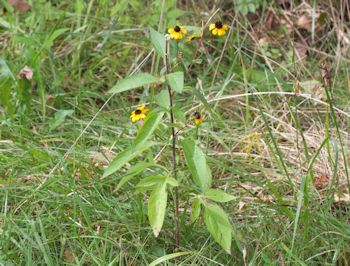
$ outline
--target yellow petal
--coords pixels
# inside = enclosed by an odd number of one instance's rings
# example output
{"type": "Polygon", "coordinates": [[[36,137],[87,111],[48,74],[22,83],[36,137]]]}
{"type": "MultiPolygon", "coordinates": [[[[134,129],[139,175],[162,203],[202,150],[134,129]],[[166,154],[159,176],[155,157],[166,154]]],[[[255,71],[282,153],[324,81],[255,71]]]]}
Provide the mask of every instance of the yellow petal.
{"type": "Polygon", "coordinates": [[[225,30],[223,29],[219,29],[218,32],[218,36],[222,36],[225,35],[225,30]]]}
{"type": "Polygon", "coordinates": [[[214,23],[212,24],[210,24],[209,29],[209,31],[213,31],[211,30],[215,29],[215,27],[216,27],[214,23]]]}
{"type": "Polygon", "coordinates": [[[195,121],[194,121],[197,126],[201,124],[202,122],[202,118],[198,118],[200,119],[195,119],[195,121]]]}
{"type": "Polygon", "coordinates": [[[229,26],[226,24],[224,24],[222,28],[226,31],[227,30],[229,29],[229,26]]]}
{"type": "Polygon", "coordinates": [[[218,29],[216,28],[212,30],[212,34],[215,35],[219,34],[218,33],[218,29]]]}
{"type": "Polygon", "coordinates": [[[187,30],[183,27],[181,25],[180,29],[181,27],[181,33],[186,34],[187,34],[187,30]]]}
{"type": "Polygon", "coordinates": [[[176,34],[175,39],[178,40],[182,39],[182,33],[180,32],[176,32],[176,34]]]}
{"type": "Polygon", "coordinates": [[[169,34],[171,34],[175,31],[174,30],[173,28],[169,28],[168,31],[169,34]]]}

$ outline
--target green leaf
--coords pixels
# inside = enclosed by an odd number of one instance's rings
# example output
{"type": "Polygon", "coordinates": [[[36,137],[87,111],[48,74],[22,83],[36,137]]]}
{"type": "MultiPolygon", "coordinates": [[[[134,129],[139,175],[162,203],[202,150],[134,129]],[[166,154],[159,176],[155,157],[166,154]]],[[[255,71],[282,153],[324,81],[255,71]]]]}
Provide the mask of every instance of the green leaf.
{"type": "Polygon", "coordinates": [[[14,110],[14,105],[11,101],[11,96],[13,87],[15,84],[15,78],[13,74],[7,64],[6,61],[1,58],[0,59],[0,103],[4,106],[6,107],[7,113],[12,114],[14,110]]]}
{"type": "Polygon", "coordinates": [[[60,110],[55,113],[54,120],[51,122],[50,127],[49,129],[52,130],[63,124],[67,116],[71,115],[75,112],[72,110],[60,110]]]}
{"type": "Polygon", "coordinates": [[[184,73],[182,72],[176,72],[174,73],[173,73],[166,75],[166,79],[169,85],[173,91],[180,93],[183,91],[184,83],[184,73]]]}
{"type": "Polygon", "coordinates": [[[150,137],[160,122],[164,114],[164,112],[159,112],[158,110],[154,110],[147,115],[144,122],[142,126],[139,130],[133,144],[135,146],[143,145],[150,137]]]}
{"type": "Polygon", "coordinates": [[[155,260],[148,265],[150,266],[155,266],[167,261],[174,258],[185,255],[191,254],[191,252],[178,252],[176,253],[168,254],[161,257],[155,260]]]}
{"type": "Polygon", "coordinates": [[[155,99],[158,105],[164,108],[164,109],[168,110],[170,106],[170,99],[168,91],[164,89],[160,93],[155,96],[155,99]]]}
{"type": "Polygon", "coordinates": [[[178,120],[185,123],[186,121],[186,117],[185,113],[181,110],[179,106],[175,105],[173,109],[174,115],[176,119],[177,120],[178,120]]]}
{"type": "Polygon", "coordinates": [[[193,140],[183,140],[182,144],[184,151],[185,158],[189,169],[192,175],[195,182],[201,189],[204,192],[211,187],[211,182],[212,180],[210,168],[207,166],[205,155],[201,149],[197,146],[193,140]]]}
{"type": "Polygon", "coordinates": [[[152,28],[150,28],[150,36],[151,42],[156,51],[164,58],[166,55],[166,40],[164,35],[156,31],[152,28]]]}
{"type": "Polygon", "coordinates": [[[190,221],[193,223],[197,220],[200,214],[201,210],[201,200],[198,198],[197,198],[193,200],[192,205],[190,217],[190,221]]]}
{"type": "Polygon", "coordinates": [[[146,118],[142,127],[140,128],[138,133],[132,146],[118,154],[113,160],[105,171],[103,177],[104,178],[112,174],[117,171],[122,167],[128,162],[137,156],[142,152],[147,149],[153,144],[149,144],[151,143],[146,144],[146,142],[150,137],[158,125],[165,112],[158,112],[155,110],[148,114],[146,118]]]}
{"type": "Polygon", "coordinates": [[[299,191],[298,192],[298,197],[297,210],[295,215],[294,226],[292,241],[292,250],[293,250],[296,237],[297,233],[298,225],[302,207],[303,203],[303,198],[305,201],[305,197],[304,193],[306,192],[307,194],[307,187],[309,176],[310,175],[304,175],[306,176],[302,176],[302,178],[299,191]]]}
{"type": "Polygon", "coordinates": [[[235,197],[221,190],[217,189],[208,189],[204,194],[206,198],[207,198],[214,201],[222,203],[231,201],[235,199],[235,197]]]}
{"type": "Polygon", "coordinates": [[[221,245],[224,250],[229,254],[231,254],[231,246],[232,232],[232,228],[229,222],[227,214],[222,210],[219,206],[211,204],[205,204],[205,222],[207,229],[213,237],[217,243],[221,245]]]}
{"type": "Polygon", "coordinates": [[[166,180],[167,184],[168,184],[174,187],[178,186],[179,184],[177,180],[171,177],[167,177],[166,180]]]}
{"type": "Polygon", "coordinates": [[[159,176],[149,176],[140,180],[140,181],[136,186],[136,191],[139,192],[144,192],[149,190],[153,190],[159,185],[163,184],[167,177],[158,175],[159,176]]]}
{"type": "Polygon", "coordinates": [[[15,78],[13,74],[8,66],[6,62],[3,58],[0,57],[0,81],[2,81],[9,78],[13,80],[15,80],[15,78]]]}
{"type": "Polygon", "coordinates": [[[166,182],[163,182],[163,184],[157,186],[157,188],[151,193],[148,204],[148,216],[150,224],[153,230],[153,232],[156,237],[158,236],[163,224],[166,210],[167,200],[166,182]]]}
{"type": "Polygon", "coordinates": [[[104,178],[116,172],[117,171],[127,163],[131,160],[136,157],[140,154],[145,150],[149,148],[154,143],[145,143],[147,144],[140,145],[136,147],[132,146],[119,153],[112,161],[107,168],[104,173],[102,178],[104,178]]]}
{"type": "Polygon", "coordinates": [[[143,86],[153,83],[161,82],[161,80],[147,73],[139,73],[132,76],[122,80],[114,86],[107,92],[112,93],[119,93],[133,89],[143,86]]]}
{"type": "Polygon", "coordinates": [[[45,40],[43,46],[48,49],[51,47],[55,39],[57,38],[64,33],[70,29],[68,28],[61,28],[63,29],[58,29],[51,33],[45,40]]]}
{"type": "MultiPolygon", "coordinates": [[[[179,9],[175,9],[177,8],[173,9],[170,9],[172,10],[168,11],[166,15],[168,21],[169,20],[174,20],[174,21],[180,17],[186,14],[187,11],[179,9]]],[[[188,29],[187,25],[185,28],[188,29]]],[[[170,26],[174,26],[172,25],[170,24],[170,26]]]]}
{"type": "Polygon", "coordinates": [[[123,185],[129,181],[138,174],[142,172],[146,169],[152,166],[157,166],[157,164],[153,163],[139,162],[141,163],[138,163],[127,171],[127,173],[122,178],[119,182],[117,186],[116,191],[120,189],[123,185]]]}

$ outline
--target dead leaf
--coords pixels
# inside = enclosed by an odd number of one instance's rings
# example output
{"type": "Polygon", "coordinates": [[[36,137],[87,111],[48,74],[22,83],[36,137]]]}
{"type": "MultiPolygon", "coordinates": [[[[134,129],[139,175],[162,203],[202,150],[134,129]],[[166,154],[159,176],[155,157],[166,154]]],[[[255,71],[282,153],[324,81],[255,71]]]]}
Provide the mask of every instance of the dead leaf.
{"type": "Polygon", "coordinates": [[[324,89],[322,83],[317,80],[309,80],[301,82],[299,84],[302,89],[303,92],[306,93],[311,94],[312,97],[317,99],[324,100],[325,100],[324,89]]]}
{"type": "Polygon", "coordinates": [[[72,250],[68,248],[66,249],[65,250],[63,256],[64,261],[67,262],[75,262],[75,256],[72,250]]]}
{"type": "Polygon", "coordinates": [[[266,202],[273,202],[274,200],[274,198],[270,195],[268,195],[264,194],[263,190],[262,190],[258,192],[257,196],[261,201],[266,202]]]}
{"type": "Polygon", "coordinates": [[[280,24],[280,22],[278,18],[273,9],[268,9],[266,13],[266,17],[264,23],[266,30],[270,31],[271,30],[275,30],[279,28],[280,24]]]}
{"type": "Polygon", "coordinates": [[[244,208],[246,204],[246,203],[242,201],[241,200],[238,204],[237,208],[238,212],[241,212],[244,208]]]}
{"type": "Polygon", "coordinates": [[[262,46],[267,45],[271,42],[269,38],[269,37],[265,36],[266,37],[263,37],[258,40],[259,46],[264,47],[262,46]]]}
{"type": "Polygon", "coordinates": [[[26,183],[37,183],[41,180],[36,176],[34,175],[29,175],[21,177],[21,180],[26,183]]]}
{"type": "Polygon", "coordinates": [[[80,180],[81,178],[81,173],[79,169],[75,172],[74,179],[76,180],[80,180]]]}
{"type": "Polygon", "coordinates": [[[314,177],[314,182],[313,180],[314,185],[316,188],[317,189],[322,189],[326,187],[327,187],[327,186],[329,182],[329,180],[327,176],[325,175],[319,175],[314,177]]]}
{"type": "Polygon", "coordinates": [[[298,81],[293,85],[294,92],[297,94],[295,95],[299,95],[302,94],[302,90],[298,81]]]}
{"type": "Polygon", "coordinates": [[[296,42],[294,46],[295,52],[298,58],[300,59],[304,58],[307,54],[308,52],[308,47],[304,45],[304,44],[300,42],[296,42]]]}
{"type": "Polygon", "coordinates": [[[102,147],[103,153],[97,151],[93,153],[92,158],[93,165],[96,167],[99,167],[108,165],[113,158],[115,157],[115,153],[110,150],[106,147],[102,147]]]}
{"type": "Polygon", "coordinates": [[[243,257],[244,265],[247,265],[247,251],[246,247],[244,247],[242,253],[243,257]]]}
{"type": "Polygon", "coordinates": [[[297,28],[305,29],[310,31],[312,26],[311,19],[308,15],[305,14],[301,16],[297,19],[296,24],[297,28]]]}
{"type": "Polygon", "coordinates": [[[8,4],[12,6],[15,12],[18,11],[22,12],[26,12],[28,11],[30,7],[29,6],[25,0],[8,0],[8,4]]]}
{"type": "Polygon", "coordinates": [[[334,202],[339,203],[339,202],[348,203],[349,205],[350,201],[350,194],[346,194],[338,195],[340,194],[335,194],[334,197],[334,202]]]}
{"type": "Polygon", "coordinates": [[[33,77],[33,72],[31,68],[26,65],[19,73],[18,76],[19,79],[23,79],[25,78],[29,81],[31,81],[33,77]]]}

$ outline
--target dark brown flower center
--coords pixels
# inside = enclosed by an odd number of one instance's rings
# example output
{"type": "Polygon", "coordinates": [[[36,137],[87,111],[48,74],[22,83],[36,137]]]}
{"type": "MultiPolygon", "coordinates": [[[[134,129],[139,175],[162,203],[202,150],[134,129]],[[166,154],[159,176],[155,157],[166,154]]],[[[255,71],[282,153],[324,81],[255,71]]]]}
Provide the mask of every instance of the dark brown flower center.
{"type": "Polygon", "coordinates": [[[182,29],[178,26],[175,26],[174,29],[175,32],[180,32],[181,30],[182,29]]]}
{"type": "Polygon", "coordinates": [[[135,112],[136,115],[138,115],[142,113],[143,112],[139,109],[136,109],[135,112]]]}
{"type": "Polygon", "coordinates": [[[201,119],[201,116],[199,112],[195,112],[194,114],[194,118],[197,119],[201,119]]]}
{"type": "Polygon", "coordinates": [[[218,21],[220,22],[216,22],[215,25],[215,26],[217,29],[221,29],[223,26],[222,22],[218,21]]]}

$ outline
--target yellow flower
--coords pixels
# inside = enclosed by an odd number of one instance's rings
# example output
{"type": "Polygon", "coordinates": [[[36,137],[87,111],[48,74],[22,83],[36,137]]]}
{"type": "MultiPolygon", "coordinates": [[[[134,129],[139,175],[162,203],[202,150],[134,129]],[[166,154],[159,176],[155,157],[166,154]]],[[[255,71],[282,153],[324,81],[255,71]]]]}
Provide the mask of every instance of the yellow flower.
{"type": "Polygon", "coordinates": [[[145,106],[141,106],[137,108],[133,111],[132,112],[130,118],[133,121],[131,122],[135,122],[141,119],[144,119],[146,117],[146,113],[149,111],[145,106]]]}
{"type": "Polygon", "coordinates": [[[209,29],[213,35],[217,35],[220,36],[225,35],[226,32],[229,28],[230,27],[226,24],[224,24],[220,21],[219,21],[214,24],[210,24],[209,29]]]}
{"type": "Polygon", "coordinates": [[[171,39],[180,40],[183,38],[183,35],[187,34],[187,30],[182,26],[180,26],[176,25],[175,27],[171,28],[168,29],[168,34],[169,32],[170,36],[171,39]]]}
{"type": "Polygon", "coordinates": [[[197,125],[195,126],[199,126],[203,121],[201,114],[199,112],[195,112],[194,115],[194,123],[197,125]]]}

